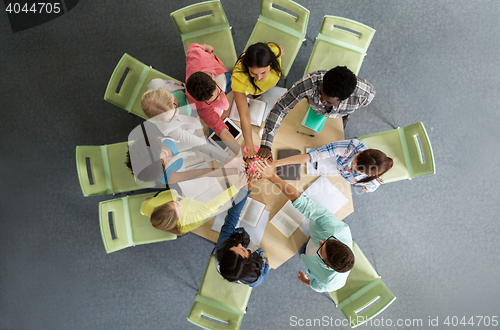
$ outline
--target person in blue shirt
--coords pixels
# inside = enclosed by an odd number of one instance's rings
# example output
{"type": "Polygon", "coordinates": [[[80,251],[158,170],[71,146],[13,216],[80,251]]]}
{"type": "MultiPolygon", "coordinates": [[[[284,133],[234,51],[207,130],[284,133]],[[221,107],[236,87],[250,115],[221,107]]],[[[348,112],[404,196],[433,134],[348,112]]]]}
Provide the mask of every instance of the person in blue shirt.
{"type": "Polygon", "coordinates": [[[309,227],[311,237],[299,251],[301,259],[311,278],[301,271],[298,272],[298,279],[305,285],[318,292],[329,292],[338,290],[345,285],[348,275],[354,264],[355,258],[352,249],[352,237],[349,227],[328,210],[319,206],[305,195],[301,194],[297,189],[280,178],[274,173],[273,167],[264,161],[256,164],[257,173],[274,184],[292,201],[292,205],[310,220],[309,227]]]}
{"type": "Polygon", "coordinates": [[[247,248],[250,243],[250,237],[243,227],[236,228],[241,212],[254,183],[257,179],[257,175],[254,173],[249,174],[248,190],[241,190],[236,199],[239,202],[231,207],[228,211],[224,224],[221,229],[215,248],[217,261],[219,262],[219,272],[225,279],[231,282],[238,282],[249,285],[251,287],[255,287],[263,283],[266,279],[270,268],[269,264],[264,256],[264,252],[261,247],[252,252],[247,248]]]}

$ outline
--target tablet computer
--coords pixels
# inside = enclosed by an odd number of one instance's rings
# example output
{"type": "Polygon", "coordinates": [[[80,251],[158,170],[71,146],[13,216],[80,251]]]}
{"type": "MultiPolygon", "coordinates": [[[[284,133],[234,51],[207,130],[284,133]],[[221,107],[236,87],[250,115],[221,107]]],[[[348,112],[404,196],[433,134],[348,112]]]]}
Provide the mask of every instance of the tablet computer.
{"type": "MultiPolygon", "coordinates": [[[[241,129],[228,118],[227,117],[224,121],[224,122],[228,128],[229,132],[232,134],[236,141],[242,134],[242,133],[241,129]]],[[[220,139],[221,138],[214,133],[216,132],[212,132],[208,138],[211,143],[219,147],[225,151],[228,149],[228,148],[224,142],[220,139]]]]}

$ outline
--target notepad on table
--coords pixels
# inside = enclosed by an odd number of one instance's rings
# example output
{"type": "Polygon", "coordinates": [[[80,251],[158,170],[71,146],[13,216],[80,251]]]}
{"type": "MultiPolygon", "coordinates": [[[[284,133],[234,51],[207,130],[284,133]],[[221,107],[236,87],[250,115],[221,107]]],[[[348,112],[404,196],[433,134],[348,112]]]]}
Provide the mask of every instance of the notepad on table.
{"type": "Polygon", "coordinates": [[[309,108],[301,124],[302,125],[306,127],[319,133],[321,130],[326,120],[326,117],[321,115],[317,115],[312,108],[309,108]]]}
{"type": "Polygon", "coordinates": [[[244,222],[254,227],[257,227],[259,221],[265,209],[266,204],[249,197],[245,203],[242,210],[240,217],[240,221],[244,222]]]}
{"type": "Polygon", "coordinates": [[[289,199],[287,202],[273,218],[272,217],[271,223],[281,232],[288,238],[292,235],[307,218],[299,211],[295,208],[289,199]]]}
{"type": "MultiPolygon", "coordinates": [[[[247,98],[249,109],[251,124],[255,126],[261,127],[263,122],[266,111],[267,103],[256,99],[247,98]]],[[[230,111],[229,118],[236,121],[240,121],[239,113],[235,101],[233,100],[232,106],[230,111]]]]}

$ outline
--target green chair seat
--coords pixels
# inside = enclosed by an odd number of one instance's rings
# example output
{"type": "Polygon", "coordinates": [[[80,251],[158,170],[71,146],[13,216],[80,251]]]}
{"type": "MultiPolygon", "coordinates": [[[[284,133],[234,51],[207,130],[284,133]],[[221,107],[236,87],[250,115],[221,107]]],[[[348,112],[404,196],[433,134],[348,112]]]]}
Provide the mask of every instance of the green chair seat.
{"type": "Polygon", "coordinates": [[[337,66],[347,66],[353,73],[358,74],[366,53],[375,33],[374,29],[361,23],[348,19],[340,17],[326,15],[323,20],[322,24],[304,74],[320,70],[328,70],[337,66]]]}
{"type": "Polygon", "coordinates": [[[122,108],[144,119],[148,119],[141,107],[141,100],[143,95],[152,79],[159,78],[166,80],[177,80],[146,65],[125,53],[114,70],[107,87],[104,98],[105,100],[122,108]]]}
{"type": "Polygon", "coordinates": [[[206,329],[239,329],[244,314],[252,291],[252,288],[247,285],[229,282],[222,277],[217,270],[215,255],[211,254],[210,258],[199,290],[195,301],[187,319],[192,323],[206,329]],[[215,322],[209,319],[219,320],[219,323],[215,322]]]}
{"type": "Polygon", "coordinates": [[[145,182],[142,187],[137,184],[132,173],[125,165],[126,157],[126,153],[128,149],[128,142],[124,142],[109,145],[97,146],[76,146],[76,155],[77,171],[80,183],[84,196],[89,196],[119,193],[142,189],[148,186],[145,182]]]}
{"type": "Polygon", "coordinates": [[[362,324],[378,315],[393,302],[396,298],[382,281],[376,271],[355,242],[353,242],[353,251],[355,255],[355,264],[348,277],[345,285],[340,290],[328,293],[353,328],[362,324]]]}
{"type": "Polygon", "coordinates": [[[423,123],[419,122],[405,127],[359,137],[357,138],[369,148],[381,150],[394,160],[393,168],[383,175],[383,182],[388,183],[435,173],[435,166],[432,148],[426,131],[423,123]]]}
{"type": "Polygon", "coordinates": [[[174,22],[181,36],[185,52],[186,52],[191,43],[208,44],[214,47],[214,53],[224,64],[229,71],[234,67],[237,57],[230,28],[226,15],[219,0],[212,0],[190,5],[173,12],[170,15],[174,22]],[[210,11],[210,15],[205,13],[210,11]],[[195,16],[199,16],[192,18],[189,16],[195,16]]]}
{"type": "Polygon", "coordinates": [[[99,205],[99,213],[101,233],[106,252],[110,253],[132,246],[176,239],[177,235],[154,228],[151,224],[149,217],[145,216],[140,213],[140,207],[143,201],[147,198],[151,198],[157,193],[153,192],[152,193],[130,196],[102,202],[99,205]]]}
{"type": "Polygon", "coordinates": [[[284,77],[287,76],[306,35],[309,14],[309,10],[298,4],[290,0],[261,0],[261,6],[260,15],[252,33],[245,47],[246,50],[250,45],[260,42],[266,43],[273,42],[284,47],[285,54],[282,58],[281,67],[284,77]],[[294,13],[295,16],[273,6],[273,4],[281,7],[294,13]]]}

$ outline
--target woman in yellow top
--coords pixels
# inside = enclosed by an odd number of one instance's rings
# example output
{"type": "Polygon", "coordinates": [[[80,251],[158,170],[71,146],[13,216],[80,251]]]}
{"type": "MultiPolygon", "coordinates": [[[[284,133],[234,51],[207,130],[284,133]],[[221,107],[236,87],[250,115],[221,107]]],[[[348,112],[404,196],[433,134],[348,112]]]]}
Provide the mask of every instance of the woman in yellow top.
{"type": "Polygon", "coordinates": [[[153,198],[144,201],[141,206],[140,213],[149,217],[153,226],[157,229],[167,231],[178,235],[183,234],[195,229],[203,224],[209,217],[213,215],[227,202],[235,197],[240,189],[246,185],[247,181],[246,175],[243,172],[240,176],[239,181],[207,203],[187,198],[183,198],[178,202],[178,194],[176,190],[171,190],[163,191],[153,198]]]}
{"type": "Polygon", "coordinates": [[[233,70],[232,79],[232,89],[234,97],[239,114],[242,132],[247,150],[246,156],[253,158],[256,154],[254,148],[249,110],[246,95],[258,96],[276,85],[282,75],[281,66],[281,58],[284,54],[284,48],[274,43],[257,43],[250,46],[239,58],[233,70]]]}

